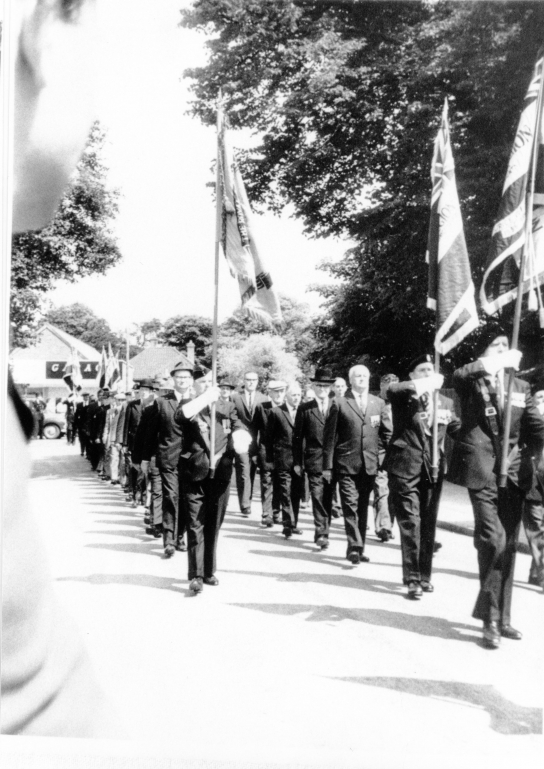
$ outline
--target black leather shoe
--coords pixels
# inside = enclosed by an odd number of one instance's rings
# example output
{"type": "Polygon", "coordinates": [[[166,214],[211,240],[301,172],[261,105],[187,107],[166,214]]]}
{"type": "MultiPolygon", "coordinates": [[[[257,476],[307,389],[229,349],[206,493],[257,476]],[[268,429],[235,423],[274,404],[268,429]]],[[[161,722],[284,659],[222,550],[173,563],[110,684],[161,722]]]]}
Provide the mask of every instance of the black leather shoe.
{"type": "Polygon", "coordinates": [[[320,536],[316,538],[315,544],[322,549],[326,546],[327,542],[326,538],[324,536],[320,536]]]}
{"type": "Polygon", "coordinates": [[[390,533],[389,531],[385,529],[381,529],[378,533],[377,531],[377,537],[384,543],[388,542],[391,537],[390,538],[390,533]]]}
{"type": "Polygon", "coordinates": [[[207,585],[216,586],[219,584],[219,580],[213,575],[209,577],[204,577],[203,582],[207,585]]]}
{"type": "Polygon", "coordinates": [[[251,513],[251,510],[248,508],[242,508],[241,512],[242,516],[247,517],[249,517],[251,513]]]}
{"type": "Polygon", "coordinates": [[[292,530],[289,528],[284,527],[282,532],[286,539],[290,538],[292,535],[292,530]]]}
{"type": "Polygon", "coordinates": [[[189,588],[195,595],[203,591],[203,577],[197,577],[190,581],[189,588]]]}
{"type": "Polygon", "coordinates": [[[409,598],[413,600],[419,600],[422,595],[422,587],[418,582],[414,581],[409,581],[407,588],[407,593],[409,598]]]}
{"type": "Polygon", "coordinates": [[[175,553],[175,547],[171,544],[165,546],[164,554],[166,558],[171,558],[175,553]]]}
{"type": "Polygon", "coordinates": [[[433,553],[435,553],[442,548],[442,544],[439,542],[435,542],[433,546],[433,553]]]}
{"type": "Polygon", "coordinates": [[[180,540],[176,543],[175,548],[176,550],[184,552],[187,551],[187,546],[184,540],[182,540],[184,539],[180,540]]]}
{"type": "Polygon", "coordinates": [[[485,648],[492,649],[497,649],[500,645],[500,634],[497,621],[484,622],[483,633],[483,644],[485,648]]]}
{"type": "Polygon", "coordinates": [[[295,534],[300,535],[304,532],[303,531],[296,527],[292,529],[292,533],[295,534]]]}
{"type": "Polygon", "coordinates": [[[360,557],[360,562],[365,563],[369,562],[370,560],[371,559],[367,556],[363,554],[361,554],[360,557]]]}
{"type": "Polygon", "coordinates": [[[422,591],[430,593],[434,592],[434,587],[430,581],[428,581],[422,580],[420,584],[421,584],[422,591]]]}
{"type": "Polygon", "coordinates": [[[528,584],[531,585],[540,587],[544,587],[544,579],[538,577],[538,576],[534,575],[530,575],[528,579],[528,584]]]}
{"type": "Polygon", "coordinates": [[[501,625],[500,632],[501,636],[513,640],[522,640],[522,633],[514,628],[510,625],[501,625]]]}
{"type": "Polygon", "coordinates": [[[272,528],[274,524],[273,520],[271,519],[267,519],[265,524],[266,528],[272,528]]]}
{"type": "Polygon", "coordinates": [[[347,556],[347,560],[348,560],[354,565],[356,565],[360,563],[361,557],[358,551],[351,551],[347,556]]]}

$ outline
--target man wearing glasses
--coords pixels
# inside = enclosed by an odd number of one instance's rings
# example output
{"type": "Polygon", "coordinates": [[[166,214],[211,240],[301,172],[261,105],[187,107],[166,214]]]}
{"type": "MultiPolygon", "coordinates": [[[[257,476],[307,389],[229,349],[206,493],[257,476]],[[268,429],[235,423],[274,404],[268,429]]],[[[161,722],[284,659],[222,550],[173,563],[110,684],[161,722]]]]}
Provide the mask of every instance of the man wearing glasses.
{"type": "Polygon", "coordinates": [[[235,467],[236,481],[240,510],[243,517],[248,517],[251,513],[251,502],[254,480],[257,467],[257,457],[258,453],[257,436],[258,430],[255,419],[255,407],[267,399],[257,388],[259,379],[257,372],[247,372],[244,376],[244,385],[241,393],[233,393],[232,398],[238,417],[244,426],[249,431],[252,440],[248,452],[235,455],[235,467]]]}

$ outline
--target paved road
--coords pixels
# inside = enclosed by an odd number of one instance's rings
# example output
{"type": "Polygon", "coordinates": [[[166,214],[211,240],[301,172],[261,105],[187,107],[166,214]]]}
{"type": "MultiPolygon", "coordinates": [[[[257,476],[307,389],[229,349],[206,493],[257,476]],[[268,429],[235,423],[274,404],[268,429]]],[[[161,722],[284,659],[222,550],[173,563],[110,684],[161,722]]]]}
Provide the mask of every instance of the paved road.
{"type": "Polygon", "coordinates": [[[353,567],[346,560],[342,524],[334,521],[331,548],[324,554],[314,549],[310,516],[302,513],[303,536],[285,541],[278,528],[261,530],[258,511],[247,521],[238,515],[236,499],[232,496],[219,544],[219,587],[206,587],[199,597],[189,595],[185,553],[165,561],[159,541],[145,535],[141,511],[132,511],[117,488],[100,481],[74,448],[60,441],[32,443],[35,464],[32,492],[60,598],[79,623],[99,678],[119,710],[132,737],[193,758],[266,764],[389,767],[511,765],[533,760],[542,749],[543,637],[543,594],[526,583],[530,558],[518,553],[512,623],[524,632],[523,642],[504,641],[498,652],[481,648],[479,626],[470,616],[477,590],[476,557],[470,537],[441,530],[442,548],[435,561],[435,593],[418,602],[407,601],[402,587],[398,539],[384,545],[371,536],[367,550],[372,562],[353,567]]]}

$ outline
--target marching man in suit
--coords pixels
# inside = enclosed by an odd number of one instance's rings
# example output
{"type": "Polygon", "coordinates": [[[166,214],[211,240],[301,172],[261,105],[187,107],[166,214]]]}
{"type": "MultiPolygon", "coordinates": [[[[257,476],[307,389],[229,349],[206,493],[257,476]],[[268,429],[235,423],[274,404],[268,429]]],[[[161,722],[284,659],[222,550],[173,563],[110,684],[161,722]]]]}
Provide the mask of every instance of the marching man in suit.
{"type": "Polygon", "coordinates": [[[333,475],[338,481],[346,534],[348,543],[346,557],[353,565],[370,560],[364,553],[369,499],[379,467],[379,452],[387,447],[391,434],[391,421],[384,400],[369,393],[370,372],[365,365],[355,365],[349,371],[350,389],[344,397],[338,397],[332,400],[324,430],[323,459],[323,472],[325,480],[330,483],[333,475]]]}
{"type": "Polygon", "coordinates": [[[334,380],[329,368],[318,368],[311,382],[315,398],[299,407],[296,418],[293,447],[295,473],[301,477],[305,470],[309,482],[315,528],[314,541],[323,551],[329,547],[329,531],[332,511],[333,493],[333,483],[323,478],[323,437],[325,421],[330,407],[331,400],[329,396],[334,380]]]}
{"type": "Polygon", "coordinates": [[[441,395],[438,396],[438,444],[439,450],[438,479],[433,483],[431,467],[432,457],[433,393],[443,385],[443,376],[434,372],[433,357],[427,354],[417,357],[408,367],[409,381],[390,383],[387,392],[392,410],[393,434],[388,447],[383,467],[389,474],[389,502],[399,527],[401,543],[403,582],[407,587],[409,599],[420,599],[423,591],[432,592],[431,574],[437,517],[445,469],[444,443],[446,432],[453,436],[459,429],[459,421],[455,415],[453,401],[441,395]]]}
{"type": "Polygon", "coordinates": [[[262,513],[262,526],[269,528],[281,522],[281,497],[279,483],[275,475],[272,453],[267,456],[267,446],[266,441],[267,437],[269,416],[273,408],[282,405],[285,399],[286,383],[280,380],[270,380],[267,386],[268,398],[256,406],[254,423],[257,434],[257,458],[260,476],[262,513]]]}
{"type": "Polygon", "coordinates": [[[247,518],[251,513],[251,501],[255,475],[257,467],[257,430],[255,424],[255,410],[257,405],[266,400],[263,394],[257,391],[258,381],[258,375],[254,372],[247,372],[244,376],[244,387],[241,393],[233,393],[231,397],[234,404],[239,418],[252,437],[252,441],[248,452],[241,454],[236,454],[234,461],[235,466],[237,490],[241,514],[247,518]]]}
{"type": "MultiPolygon", "coordinates": [[[[527,490],[522,517],[528,543],[532,557],[528,581],[529,584],[537,585],[544,589],[544,450],[531,452],[525,450],[522,460],[526,468],[527,481],[524,485],[527,490]]],[[[535,384],[533,388],[535,405],[544,420],[544,380],[535,384]]]]}
{"type": "Polygon", "coordinates": [[[510,349],[507,335],[495,326],[491,328],[483,343],[484,351],[480,358],[455,371],[453,382],[461,401],[461,427],[453,449],[449,480],[468,489],[475,520],[474,543],[478,553],[480,590],[472,616],[483,621],[483,639],[485,647],[493,649],[499,648],[501,636],[519,641],[523,635],[510,624],[516,542],[525,494],[519,485],[520,447],[524,442],[531,453],[542,449],[544,441],[544,421],[534,403],[528,383],[515,378],[513,384],[511,425],[508,440],[509,457],[506,488],[499,488],[503,435],[503,415],[509,376],[508,369],[518,370],[521,357],[520,350],[510,349]]]}
{"type": "Polygon", "coordinates": [[[190,400],[190,393],[193,382],[193,368],[180,361],[170,373],[174,383],[174,390],[158,398],[151,407],[148,426],[146,443],[142,455],[143,460],[149,462],[155,455],[162,482],[163,532],[164,553],[166,558],[172,557],[177,549],[184,552],[187,548],[184,538],[186,527],[186,518],[182,500],[181,481],[179,471],[179,465],[182,446],[182,438],[181,427],[174,417],[179,406],[190,400]]]}
{"type": "Polygon", "coordinates": [[[272,461],[274,466],[274,483],[276,483],[281,502],[283,534],[287,540],[294,534],[303,533],[298,527],[298,517],[303,488],[303,480],[294,470],[293,443],[296,414],[302,398],[302,392],[299,384],[295,382],[288,385],[286,392],[286,400],[282,405],[274,407],[269,414],[266,441],[268,461],[272,461]]]}
{"type": "Polygon", "coordinates": [[[204,584],[215,586],[220,583],[215,575],[218,534],[224,518],[230,485],[234,452],[241,453],[247,452],[252,438],[239,418],[234,403],[220,400],[219,388],[211,386],[211,374],[207,373],[198,380],[199,394],[192,401],[180,404],[175,417],[183,436],[183,444],[181,468],[184,495],[188,521],[188,578],[190,582],[190,589],[195,595],[201,592],[204,584]],[[212,455],[211,438],[211,405],[216,401],[215,422],[215,442],[212,455]],[[215,469],[213,477],[209,476],[212,462],[215,469]]]}

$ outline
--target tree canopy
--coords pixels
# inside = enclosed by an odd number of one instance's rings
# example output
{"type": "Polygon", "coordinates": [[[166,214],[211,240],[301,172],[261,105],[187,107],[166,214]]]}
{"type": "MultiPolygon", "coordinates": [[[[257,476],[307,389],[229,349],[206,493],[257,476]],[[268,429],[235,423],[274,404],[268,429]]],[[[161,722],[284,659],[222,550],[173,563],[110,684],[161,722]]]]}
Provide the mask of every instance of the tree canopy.
{"type": "Polygon", "coordinates": [[[192,341],[195,345],[195,356],[197,360],[207,366],[211,365],[212,320],[205,317],[194,315],[178,315],[167,320],[157,334],[159,341],[163,344],[174,347],[181,351],[185,352],[187,342],[192,341]]]}
{"type": "MultiPolygon", "coordinates": [[[[81,303],[76,303],[50,309],[43,318],[48,322],[98,350],[111,344],[113,350],[120,349],[123,357],[126,343],[124,337],[112,330],[106,320],[97,316],[91,308],[81,303]]],[[[131,356],[136,354],[140,351],[139,347],[131,346],[130,351],[131,356]]]]}
{"type": "Polygon", "coordinates": [[[221,88],[232,129],[249,127],[260,135],[260,147],[242,156],[243,172],[253,204],[278,211],[291,204],[311,236],[347,235],[357,243],[342,262],[328,268],[343,281],[340,287],[322,289],[329,306],[320,328],[321,352],[337,355],[349,364],[366,352],[385,367],[399,366],[431,345],[435,320],[425,307],[426,269],[424,260],[430,204],[430,163],[444,98],[449,98],[451,131],[459,194],[475,282],[479,285],[516,125],[544,28],[544,4],[537,2],[374,2],[367,0],[198,0],[183,15],[182,24],[208,33],[209,63],[185,73],[193,79],[194,113],[209,125],[215,121],[215,104],[221,88]]]}
{"type": "Polygon", "coordinates": [[[279,378],[289,381],[293,381],[302,377],[302,373],[295,353],[287,351],[285,338],[267,333],[256,333],[244,338],[232,339],[230,343],[222,344],[218,351],[218,367],[221,374],[226,375],[233,379],[235,384],[242,384],[243,374],[249,371],[255,372],[259,375],[261,386],[265,386],[270,379],[279,378]]]}
{"type": "Polygon", "coordinates": [[[57,280],[62,279],[72,282],[91,274],[103,274],[122,258],[110,226],[118,210],[118,192],[107,188],[105,183],[106,169],[101,160],[101,153],[106,135],[96,122],[92,128],[86,147],[76,169],[73,182],[61,201],[56,215],[50,224],[40,231],[15,234],[13,240],[11,270],[11,308],[10,319],[14,333],[13,342],[19,346],[28,343],[39,319],[42,300],[57,280]]]}

